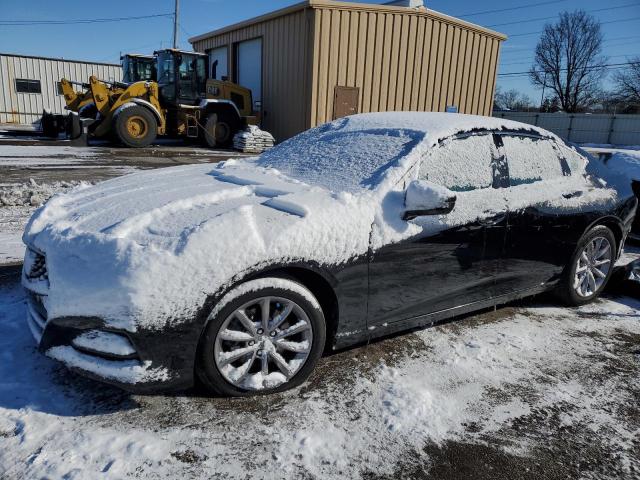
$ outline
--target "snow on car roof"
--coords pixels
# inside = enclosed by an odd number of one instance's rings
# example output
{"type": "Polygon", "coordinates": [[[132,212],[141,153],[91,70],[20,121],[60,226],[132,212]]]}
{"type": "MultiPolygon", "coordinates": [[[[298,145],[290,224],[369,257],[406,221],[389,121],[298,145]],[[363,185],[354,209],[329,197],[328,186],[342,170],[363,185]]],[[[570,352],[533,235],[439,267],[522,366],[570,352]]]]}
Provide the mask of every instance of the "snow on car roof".
{"type": "Polygon", "coordinates": [[[333,125],[345,120],[344,131],[359,131],[369,129],[407,129],[422,132],[425,136],[424,141],[432,147],[439,141],[456,134],[466,132],[483,129],[488,130],[528,130],[544,136],[555,137],[553,133],[531,125],[496,117],[438,112],[379,112],[358,114],[335,121],[333,125]]]}
{"type": "Polygon", "coordinates": [[[312,129],[284,142],[261,156],[258,165],[274,168],[286,175],[310,184],[320,185],[334,191],[347,191],[354,192],[363,188],[372,190],[381,182],[390,167],[397,166],[414,151],[432,147],[440,141],[457,134],[479,130],[504,131],[528,131],[548,137],[556,137],[551,133],[533,126],[499,118],[459,114],[428,112],[382,112],[353,115],[312,129]]]}

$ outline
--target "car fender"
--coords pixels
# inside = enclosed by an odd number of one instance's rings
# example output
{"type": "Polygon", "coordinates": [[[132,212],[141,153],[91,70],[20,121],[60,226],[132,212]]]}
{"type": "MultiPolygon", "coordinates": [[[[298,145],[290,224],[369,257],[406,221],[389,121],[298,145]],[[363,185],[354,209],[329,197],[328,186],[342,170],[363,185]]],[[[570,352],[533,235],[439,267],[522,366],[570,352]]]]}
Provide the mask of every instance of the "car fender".
{"type": "Polygon", "coordinates": [[[245,282],[259,278],[270,276],[288,277],[297,281],[296,275],[287,272],[292,270],[306,271],[312,274],[320,276],[331,289],[338,305],[340,304],[340,296],[338,286],[339,282],[333,274],[326,268],[318,264],[311,262],[292,261],[294,262],[271,262],[268,264],[259,265],[244,271],[236,275],[215,292],[208,296],[200,310],[196,316],[196,328],[199,329],[199,335],[201,336],[210,320],[210,312],[214,309],[216,305],[225,295],[245,282]]]}
{"type": "Polygon", "coordinates": [[[613,226],[615,228],[612,228],[615,238],[618,243],[617,248],[617,257],[622,253],[623,241],[625,237],[625,227],[623,223],[617,216],[611,215],[606,215],[598,218],[592,222],[584,229],[583,233],[580,238],[589,231],[593,228],[599,225],[606,226],[610,228],[613,226]]]}

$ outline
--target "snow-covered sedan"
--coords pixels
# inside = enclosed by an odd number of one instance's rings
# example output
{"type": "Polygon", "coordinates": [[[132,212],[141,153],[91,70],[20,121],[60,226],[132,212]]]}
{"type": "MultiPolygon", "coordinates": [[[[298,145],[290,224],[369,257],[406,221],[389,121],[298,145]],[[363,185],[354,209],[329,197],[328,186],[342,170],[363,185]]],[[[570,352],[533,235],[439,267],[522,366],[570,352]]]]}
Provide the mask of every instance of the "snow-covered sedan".
{"type": "Polygon", "coordinates": [[[340,348],[551,289],[575,306],[596,299],[607,283],[628,233],[637,203],[633,195],[590,173],[587,158],[544,129],[500,119],[442,113],[377,113],[347,117],[300,134],[257,158],[163,169],[126,176],[53,198],[31,218],[24,235],[27,248],[22,281],[28,292],[28,323],[43,353],[87,375],[135,391],[188,387],[198,380],[214,393],[229,395],[275,392],[301,384],[309,375],[325,350],[340,348]]]}
{"type": "MultiPolygon", "coordinates": [[[[640,199],[640,149],[627,150],[623,149],[591,147],[591,152],[592,156],[596,157],[607,169],[624,178],[630,185],[636,197],[640,199]]],[[[628,237],[636,242],[640,242],[640,215],[636,215],[628,237]]]]}

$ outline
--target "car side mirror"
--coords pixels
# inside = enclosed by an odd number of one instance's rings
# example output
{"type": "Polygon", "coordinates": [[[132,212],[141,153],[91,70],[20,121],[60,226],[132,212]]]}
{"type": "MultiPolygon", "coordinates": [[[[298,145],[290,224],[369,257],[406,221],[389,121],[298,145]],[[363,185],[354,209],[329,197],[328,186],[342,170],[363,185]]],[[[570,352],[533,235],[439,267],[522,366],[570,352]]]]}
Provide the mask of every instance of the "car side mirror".
{"type": "Polygon", "coordinates": [[[411,220],[417,217],[423,216],[447,214],[454,209],[457,197],[455,193],[444,187],[425,180],[414,180],[409,185],[405,193],[405,207],[403,217],[404,220],[411,220]]]}

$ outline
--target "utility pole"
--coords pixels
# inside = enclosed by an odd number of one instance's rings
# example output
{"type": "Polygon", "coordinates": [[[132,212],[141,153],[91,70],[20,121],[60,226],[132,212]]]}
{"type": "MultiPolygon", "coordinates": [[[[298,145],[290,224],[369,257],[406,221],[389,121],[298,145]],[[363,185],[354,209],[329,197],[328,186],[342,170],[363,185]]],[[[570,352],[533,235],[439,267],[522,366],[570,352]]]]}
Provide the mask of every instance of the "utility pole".
{"type": "Polygon", "coordinates": [[[547,72],[545,72],[543,84],[541,100],[540,109],[541,112],[544,104],[545,92],[547,76],[547,72]]]}
{"type": "Polygon", "coordinates": [[[176,49],[178,48],[178,29],[179,7],[179,0],[175,0],[174,20],[173,37],[173,48],[176,49]]]}

